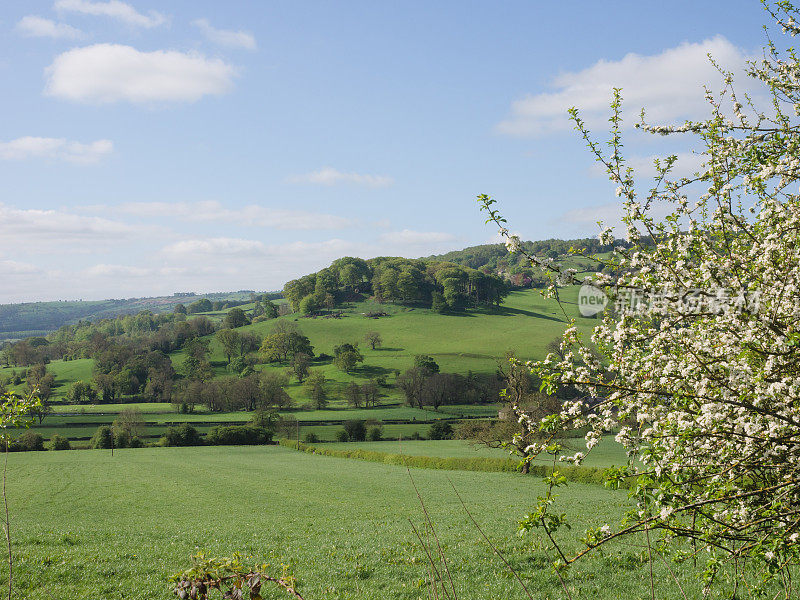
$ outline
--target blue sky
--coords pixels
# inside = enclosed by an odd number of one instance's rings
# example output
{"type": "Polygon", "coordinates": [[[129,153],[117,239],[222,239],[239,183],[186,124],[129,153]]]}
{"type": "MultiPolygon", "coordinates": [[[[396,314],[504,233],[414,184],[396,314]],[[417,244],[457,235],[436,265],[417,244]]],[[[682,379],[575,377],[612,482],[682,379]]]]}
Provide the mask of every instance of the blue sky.
{"type": "MultiPolygon", "coordinates": [[[[763,46],[766,16],[757,1],[657,2],[252,2],[55,0],[46,2],[6,0],[0,8],[0,302],[102,298],[243,289],[278,289],[289,279],[317,270],[339,256],[422,256],[492,241],[495,235],[478,212],[475,197],[482,192],[497,197],[514,230],[527,239],[593,236],[597,220],[615,221],[614,187],[600,173],[564,116],[569,105],[581,107],[590,126],[602,137],[611,86],[622,86],[630,124],[643,105],[656,120],[677,121],[706,115],[702,84],[719,89],[719,78],[705,58],[707,51],[735,72],[763,46]]],[[[663,140],[626,130],[627,153],[646,177],[649,157],[677,151],[686,170],[696,165],[690,140],[663,140]]]]}

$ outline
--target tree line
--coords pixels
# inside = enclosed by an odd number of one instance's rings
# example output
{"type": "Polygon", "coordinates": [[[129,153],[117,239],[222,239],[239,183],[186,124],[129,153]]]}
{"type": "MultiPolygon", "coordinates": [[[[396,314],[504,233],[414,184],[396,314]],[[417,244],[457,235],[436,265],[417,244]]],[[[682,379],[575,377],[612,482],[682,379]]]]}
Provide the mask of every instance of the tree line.
{"type": "Polygon", "coordinates": [[[284,287],[283,293],[295,312],[310,314],[370,295],[380,302],[425,306],[441,312],[462,310],[477,306],[498,306],[510,291],[508,285],[499,277],[466,267],[450,263],[390,257],[380,257],[367,260],[351,257],[344,257],[333,262],[329,267],[289,282],[284,287]]]}

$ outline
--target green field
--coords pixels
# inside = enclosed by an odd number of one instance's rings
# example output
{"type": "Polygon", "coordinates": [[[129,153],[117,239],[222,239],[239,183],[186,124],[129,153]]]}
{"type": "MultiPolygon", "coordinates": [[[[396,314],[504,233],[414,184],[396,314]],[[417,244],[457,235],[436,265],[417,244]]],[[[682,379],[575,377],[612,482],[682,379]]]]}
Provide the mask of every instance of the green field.
{"type": "MultiPolygon", "coordinates": [[[[306,598],[410,599],[427,598],[425,558],[407,519],[422,527],[423,517],[407,471],[401,467],[309,455],[277,447],[169,448],[109,451],[29,453],[10,456],[9,484],[18,600],[165,599],[172,597],[166,579],[172,573],[188,565],[188,556],[200,548],[216,556],[241,551],[276,565],[291,564],[306,598]]],[[[486,533],[519,572],[536,598],[563,598],[559,581],[546,564],[555,557],[544,552],[533,536],[516,537],[516,522],[544,490],[539,479],[520,475],[412,469],[412,474],[438,531],[460,599],[524,598],[522,591],[469,522],[449,485],[451,480],[486,533]]],[[[573,568],[565,577],[574,598],[635,598],[648,596],[648,572],[636,547],[618,546],[573,568]]],[[[573,484],[564,493],[563,509],[574,519],[578,531],[588,525],[616,521],[626,501],[624,494],[593,486],[573,484]]],[[[660,563],[655,564],[659,600],[681,597],[660,563]]]]}
{"type": "MultiPolygon", "coordinates": [[[[355,304],[348,308],[341,319],[305,318],[290,315],[281,319],[297,319],[297,324],[310,339],[316,353],[333,354],[333,347],[343,342],[361,342],[361,350],[365,357],[364,377],[397,369],[404,370],[412,366],[414,355],[431,354],[444,372],[492,372],[508,350],[515,350],[520,358],[544,358],[547,344],[560,336],[566,325],[567,320],[556,302],[542,297],[537,290],[513,291],[497,311],[483,310],[452,314],[439,314],[426,309],[368,302],[355,304]],[[373,351],[361,341],[366,331],[378,331],[383,339],[383,347],[373,351]],[[389,312],[389,317],[367,318],[362,314],[371,311],[389,312]]],[[[567,288],[560,291],[569,318],[576,318],[582,329],[587,330],[597,321],[579,317],[575,303],[577,288],[567,288]]],[[[269,320],[240,329],[266,334],[273,325],[269,320]]],[[[215,360],[224,361],[220,348],[216,348],[215,360]]]]}
{"type": "MultiPolygon", "coordinates": [[[[508,451],[501,449],[494,449],[460,440],[424,440],[418,441],[405,439],[401,441],[362,442],[329,443],[325,445],[326,448],[343,449],[360,449],[413,456],[424,456],[448,458],[480,457],[515,458],[508,451]]],[[[627,463],[627,458],[622,446],[616,443],[612,437],[606,437],[589,453],[584,462],[584,466],[606,468],[612,466],[620,466],[627,463]]],[[[582,439],[567,441],[567,450],[587,452],[582,439]]],[[[552,459],[542,455],[534,461],[538,464],[551,463],[552,459]]]]}
{"type": "MultiPolygon", "coordinates": [[[[427,431],[417,423],[442,418],[486,417],[497,415],[495,405],[443,406],[438,412],[403,406],[405,399],[396,384],[396,374],[412,366],[415,354],[430,354],[445,372],[490,373],[503,364],[505,353],[513,349],[520,358],[542,358],[548,344],[559,337],[568,321],[556,302],[542,297],[536,290],[513,291],[499,310],[484,309],[455,314],[439,314],[427,309],[369,302],[352,303],[343,310],[341,318],[305,318],[290,314],[279,319],[295,321],[310,339],[317,354],[332,354],[335,346],[344,342],[358,342],[366,361],[350,374],[339,371],[330,360],[315,361],[312,367],[324,373],[329,380],[330,408],[324,411],[308,410],[308,391],[294,379],[286,388],[296,408],[287,413],[302,422],[315,421],[302,429],[301,436],[311,430],[323,440],[334,440],[337,428],[327,424],[352,419],[403,421],[407,425],[387,424],[386,437],[399,437],[427,431]],[[386,378],[387,386],[381,388],[380,407],[371,409],[349,409],[344,400],[344,387],[351,382],[362,383],[380,375],[386,378]],[[379,331],[384,345],[373,350],[362,341],[366,331],[379,331]],[[385,311],[389,316],[373,319],[363,315],[371,311],[385,311]]],[[[63,399],[73,380],[92,381],[93,359],[78,359],[69,361],[56,360],[46,366],[56,377],[52,398],[54,412],[34,427],[47,438],[56,432],[73,439],[90,437],[98,425],[113,421],[116,413],[127,407],[139,409],[148,425],[147,436],[160,436],[168,424],[190,422],[206,433],[214,423],[246,422],[251,416],[244,412],[209,414],[199,405],[193,414],[178,414],[170,403],[135,403],[106,405],[64,405],[63,399]]],[[[216,376],[229,375],[222,349],[211,336],[211,359],[216,376]]],[[[561,292],[568,317],[574,317],[575,288],[565,288],[561,292]]],[[[267,335],[276,322],[269,320],[239,329],[267,335]]],[[[185,355],[180,351],[171,355],[175,368],[180,371],[185,355]]],[[[285,365],[257,365],[261,371],[283,372],[285,365]]],[[[586,332],[595,322],[590,319],[578,319],[579,327],[586,332]]],[[[24,369],[2,368],[0,377],[8,377],[14,371],[24,374],[24,369]]],[[[22,392],[24,383],[10,389],[22,392]]]]}

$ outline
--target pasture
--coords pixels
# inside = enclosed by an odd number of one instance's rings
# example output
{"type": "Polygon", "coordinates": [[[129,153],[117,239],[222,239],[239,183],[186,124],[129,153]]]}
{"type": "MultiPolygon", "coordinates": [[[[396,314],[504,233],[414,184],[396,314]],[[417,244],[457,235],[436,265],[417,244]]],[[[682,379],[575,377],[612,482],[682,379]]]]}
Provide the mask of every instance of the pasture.
{"type": "MultiPolygon", "coordinates": [[[[409,436],[416,432],[424,435],[428,427],[417,423],[441,418],[488,417],[497,414],[495,405],[443,406],[438,412],[401,406],[405,399],[396,384],[396,374],[412,366],[415,354],[430,354],[444,371],[464,374],[492,372],[504,364],[505,353],[513,349],[520,358],[542,358],[547,352],[547,346],[561,335],[568,318],[578,315],[574,303],[577,291],[574,287],[561,290],[566,315],[555,301],[543,298],[537,290],[514,291],[498,310],[483,309],[453,314],[439,314],[427,309],[366,301],[348,305],[338,318],[286,316],[277,319],[295,322],[310,339],[316,354],[332,354],[335,346],[344,342],[358,342],[365,361],[349,374],[339,371],[329,359],[314,361],[313,368],[324,373],[329,382],[329,409],[324,411],[307,410],[310,402],[307,390],[293,378],[286,388],[297,409],[289,413],[301,422],[301,436],[313,431],[321,440],[334,441],[339,422],[350,419],[371,419],[388,421],[385,437],[409,436]],[[381,387],[380,407],[372,409],[350,409],[344,399],[344,386],[354,381],[360,384],[379,376],[385,377],[388,385],[381,387]],[[362,340],[367,331],[379,331],[383,345],[373,350],[362,340]],[[371,312],[383,312],[388,315],[375,319],[364,316],[371,312]]],[[[204,434],[216,423],[246,422],[251,416],[244,412],[208,414],[199,405],[193,414],[178,414],[171,404],[133,402],[129,404],[69,405],[60,404],[73,381],[92,381],[93,359],[54,360],[46,367],[56,377],[52,398],[54,412],[34,427],[46,438],[57,432],[73,440],[90,438],[98,425],[113,421],[116,413],[128,406],[139,409],[147,425],[145,436],[159,437],[170,424],[191,422],[204,434]]],[[[211,359],[216,377],[229,375],[221,346],[211,337],[211,359]]],[[[267,335],[277,320],[268,320],[238,329],[267,335]]],[[[257,365],[258,370],[283,372],[286,365],[257,365]]],[[[179,373],[184,359],[182,351],[170,355],[179,373]]],[[[579,327],[586,332],[595,321],[578,317],[579,327]]],[[[0,377],[8,377],[14,372],[25,374],[23,369],[2,368],[0,377]]],[[[23,384],[10,388],[22,392],[23,384]]]]}
{"type": "MultiPolygon", "coordinates": [[[[403,599],[428,598],[426,559],[408,520],[422,530],[424,517],[407,471],[402,467],[309,455],[278,447],[159,448],[110,451],[29,453],[10,456],[9,491],[15,563],[16,598],[31,600],[81,600],[91,598],[140,600],[171,599],[167,576],[187,566],[190,554],[202,549],[211,555],[228,555],[239,551],[272,564],[277,574],[287,564],[298,578],[304,598],[403,599]]],[[[411,469],[411,473],[437,529],[460,599],[525,598],[517,583],[471,525],[451,487],[451,480],[484,531],[519,573],[536,598],[563,598],[562,586],[548,565],[554,557],[533,535],[516,536],[517,522],[545,490],[539,478],[510,474],[411,469]]],[[[577,565],[564,576],[574,598],[608,599],[645,597],[649,575],[639,547],[620,545],[577,565]]],[[[625,494],[589,485],[571,484],[562,494],[561,509],[573,519],[576,530],[617,520],[626,502],[625,494]]],[[[680,594],[663,565],[655,563],[659,599],[680,598],[680,594]]],[[[270,589],[268,598],[287,597],[270,589]]]]}

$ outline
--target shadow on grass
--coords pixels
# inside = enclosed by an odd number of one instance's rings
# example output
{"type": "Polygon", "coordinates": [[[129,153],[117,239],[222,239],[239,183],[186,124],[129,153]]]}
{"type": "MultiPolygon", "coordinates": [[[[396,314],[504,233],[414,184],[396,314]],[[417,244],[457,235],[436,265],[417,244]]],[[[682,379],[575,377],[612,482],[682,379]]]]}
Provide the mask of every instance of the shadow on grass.
{"type": "Polygon", "coordinates": [[[404,351],[404,348],[386,347],[379,347],[374,349],[376,350],[374,351],[387,352],[399,352],[404,351]]]}
{"type": "Polygon", "coordinates": [[[520,316],[520,315],[549,320],[559,322],[563,322],[563,319],[549,315],[527,310],[507,307],[500,307],[488,314],[492,314],[500,316],[520,316]]]}
{"type": "Polygon", "coordinates": [[[391,369],[374,365],[362,365],[362,366],[355,368],[352,373],[366,377],[377,377],[382,375],[387,376],[395,372],[391,369]]]}

